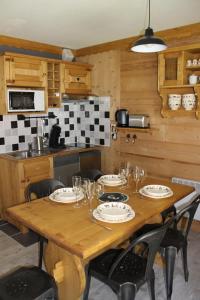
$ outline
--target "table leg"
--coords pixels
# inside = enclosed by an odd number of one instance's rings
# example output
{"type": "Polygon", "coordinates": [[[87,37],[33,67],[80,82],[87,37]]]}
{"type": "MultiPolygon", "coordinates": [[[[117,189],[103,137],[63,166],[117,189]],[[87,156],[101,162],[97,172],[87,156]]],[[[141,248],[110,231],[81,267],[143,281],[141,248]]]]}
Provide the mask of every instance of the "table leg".
{"type": "Polygon", "coordinates": [[[45,251],[45,264],[47,272],[52,275],[55,279],[58,288],[59,300],[76,300],[80,299],[85,287],[85,277],[84,264],[82,260],[78,256],[74,255],[51,242],[48,242],[45,251]]]}

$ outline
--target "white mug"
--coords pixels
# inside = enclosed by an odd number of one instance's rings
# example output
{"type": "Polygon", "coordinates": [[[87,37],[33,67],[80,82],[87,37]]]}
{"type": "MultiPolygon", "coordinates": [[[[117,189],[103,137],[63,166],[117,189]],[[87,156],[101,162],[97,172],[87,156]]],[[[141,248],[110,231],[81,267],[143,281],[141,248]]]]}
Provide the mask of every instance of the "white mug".
{"type": "Polygon", "coordinates": [[[192,85],[197,84],[198,78],[198,76],[193,74],[189,76],[189,84],[190,84],[192,85]]]}
{"type": "Polygon", "coordinates": [[[197,59],[193,59],[192,63],[193,61],[193,65],[197,65],[198,64],[198,60],[197,59]]]}
{"type": "Polygon", "coordinates": [[[188,59],[190,60],[187,60],[187,66],[191,66],[192,64],[192,60],[188,59]]]}

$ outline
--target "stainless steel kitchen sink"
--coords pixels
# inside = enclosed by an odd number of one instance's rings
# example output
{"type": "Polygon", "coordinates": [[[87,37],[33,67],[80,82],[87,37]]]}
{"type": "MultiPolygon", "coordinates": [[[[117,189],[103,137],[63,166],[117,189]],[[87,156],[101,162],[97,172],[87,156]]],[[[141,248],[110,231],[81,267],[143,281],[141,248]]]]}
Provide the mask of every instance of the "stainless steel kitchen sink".
{"type": "Polygon", "coordinates": [[[88,148],[95,147],[92,145],[89,146],[85,144],[68,144],[64,147],[66,148],[46,148],[40,151],[34,151],[36,150],[28,151],[30,150],[15,151],[7,153],[5,154],[12,157],[16,159],[23,159],[37,157],[43,156],[51,154],[55,154],[61,151],[70,151],[79,149],[84,148],[88,148]]]}
{"type": "Polygon", "coordinates": [[[13,151],[15,152],[6,153],[6,155],[11,156],[14,158],[19,159],[24,159],[28,158],[41,156],[50,154],[52,153],[48,150],[38,151],[32,151],[25,150],[21,151],[13,151]]]}

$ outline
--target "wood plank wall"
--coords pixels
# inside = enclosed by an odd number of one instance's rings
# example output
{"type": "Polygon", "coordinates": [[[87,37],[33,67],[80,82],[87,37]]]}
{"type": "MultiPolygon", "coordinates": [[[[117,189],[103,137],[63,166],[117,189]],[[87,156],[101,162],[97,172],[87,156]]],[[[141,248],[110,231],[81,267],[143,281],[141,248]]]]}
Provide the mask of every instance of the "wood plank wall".
{"type": "MultiPolygon", "coordinates": [[[[115,122],[114,120],[114,116],[116,109],[116,107],[120,107],[120,50],[113,50],[111,51],[103,52],[92,55],[85,56],[79,58],[79,61],[85,62],[93,65],[92,74],[92,92],[100,96],[110,96],[111,101],[110,104],[111,104],[110,113],[111,123],[115,122]]],[[[107,148],[106,146],[102,152],[102,170],[107,173],[113,172],[116,166],[119,154],[119,140],[115,141],[111,141],[111,147],[107,148]]]]}
{"type": "MultiPolygon", "coordinates": [[[[152,131],[141,133],[133,130],[130,134],[136,134],[137,138],[135,144],[126,142],[126,133],[123,131],[118,134],[118,142],[112,142],[110,149],[104,151],[103,158],[103,172],[110,172],[117,169],[120,160],[129,160],[134,164],[138,164],[144,167],[150,175],[168,177],[176,176],[179,177],[200,180],[200,121],[191,116],[171,119],[163,119],[160,114],[161,104],[161,100],[157,90],[157,54],[140,54],[130,52],[124,49],[98,53],[80,57],[79,60],[93,64],[95,66],[92,74],[93,86],[93,91],[101,95],[111,95],[112,99],[112,103],[111,116],[113,121],[114,112],[118,107],[127,108],[130,113],[146,113],[150,115],[151,125],[152,131]]],[[[166,31],[164,35],[166,40],[170,46],[186,45],[200,42],[200,35],[196,33],[199,32],[200,24],[166,31]]]]}

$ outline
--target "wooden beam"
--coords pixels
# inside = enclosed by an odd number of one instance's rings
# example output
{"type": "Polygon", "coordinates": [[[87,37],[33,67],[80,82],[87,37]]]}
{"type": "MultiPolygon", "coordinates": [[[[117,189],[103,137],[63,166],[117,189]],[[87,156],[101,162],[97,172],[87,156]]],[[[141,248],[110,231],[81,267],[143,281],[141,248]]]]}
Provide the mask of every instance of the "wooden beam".
{"type": "Polygon", "coordinates": [[[46,44],[28,40],[17,38],[8,36],[0,35],[0,45],[5,45],[13,47],[26,49],[29,50],[33,50],[42,52],[46,52],[60,55],[62,52],[62,47],[46,44]]]}
{"type": "MultiPolygon", "coordinates": [[[[191,35],[192,36],[197,35],[197,43],[200,42],[200,38],[199,34],[200,30],[200,23],[194,23],[196,24],[192,24],[175,28],[170,29],[161,31],[155,33],[157,37],[158,36],[162,38],[167,42],[169,47],[179,45],[179,43],[182,43],[185,38],[189,39],[191,35]],[[176,43],[174,40],[176,37],[176,43]]],[[[133,42],[137,40],[140,36],[135,36],[127,38],[118,40],[110,42],[83,48],[75,50],[75,55],[78,56],[76,57],[81,56],[89,55],[97,53],[111,50],[122,49],[128,50],[133,42]]]]}

